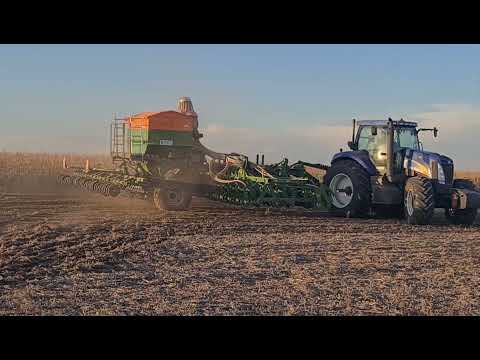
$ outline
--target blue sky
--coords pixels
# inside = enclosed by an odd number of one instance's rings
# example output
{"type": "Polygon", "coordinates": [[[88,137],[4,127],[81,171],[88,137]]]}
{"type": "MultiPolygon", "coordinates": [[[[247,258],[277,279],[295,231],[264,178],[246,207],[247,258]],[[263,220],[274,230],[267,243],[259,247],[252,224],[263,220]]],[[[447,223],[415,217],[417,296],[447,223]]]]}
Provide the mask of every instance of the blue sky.
{"type": "Polygon", "coordinates": [[[108,124],[114,112],[125,115],[145,111],[154,111],[175,108],[178,96],[190,96],[199,115],[200,126],[205,134],[204,143],[217,151],[264,152],[274,160],[282,154],[294,160],[327,161],[339,147],[345,147],[352,117],[369,118],[402,117],[420,120],[440,126],[439,140],[424,140],[434,150],[452,155],[461,167],[480,169],[476,146],[480,127],[480,46],[475,45],[0,45],[0,118],[3,125],[0,134],[0,149],[13,151],[106,152],[108,141],[108,124]]]}

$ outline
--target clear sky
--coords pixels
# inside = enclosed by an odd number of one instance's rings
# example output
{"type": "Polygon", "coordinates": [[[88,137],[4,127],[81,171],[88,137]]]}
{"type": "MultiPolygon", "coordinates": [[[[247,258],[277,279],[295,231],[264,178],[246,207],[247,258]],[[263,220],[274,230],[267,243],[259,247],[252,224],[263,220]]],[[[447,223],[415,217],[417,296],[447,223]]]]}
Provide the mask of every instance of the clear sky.
{"type": "Polygon", "coordinates": [[[42,151],[94,153],[108,151],[108,124],[114,113],[125,115],[146,111],[158,111],[175,108],[177,99],[182,96],[190,96],[198,113],[204,144],[216,151],[254,153],[263,152],[272,161],[286,155],[292,161],[299,160],[327,162],[339,147],[346,148],[352,118],[366,119],[403,118],[421,121],[425,125],[437,125],[440,129],[439,138],[434,141],[426,133],[425,148],[451,155],[459,168],[480,170],[480,46],[476,45],[0,45],[0,150],[15,151],[42,151]]]}

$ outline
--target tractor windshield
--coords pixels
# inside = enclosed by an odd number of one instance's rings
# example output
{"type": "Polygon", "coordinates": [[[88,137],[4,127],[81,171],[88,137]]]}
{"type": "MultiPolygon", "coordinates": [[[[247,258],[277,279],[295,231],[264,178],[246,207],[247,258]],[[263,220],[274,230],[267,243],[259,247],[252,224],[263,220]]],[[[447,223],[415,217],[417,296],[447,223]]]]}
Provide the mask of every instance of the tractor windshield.
{"type": "Polygon", "coordinates": [[[415,127],[396,127],[394,134],[394,139],[395,145],[401,148],[407,148],[417,150],[419,150],[419,143],[417,133],[415,127]]]}

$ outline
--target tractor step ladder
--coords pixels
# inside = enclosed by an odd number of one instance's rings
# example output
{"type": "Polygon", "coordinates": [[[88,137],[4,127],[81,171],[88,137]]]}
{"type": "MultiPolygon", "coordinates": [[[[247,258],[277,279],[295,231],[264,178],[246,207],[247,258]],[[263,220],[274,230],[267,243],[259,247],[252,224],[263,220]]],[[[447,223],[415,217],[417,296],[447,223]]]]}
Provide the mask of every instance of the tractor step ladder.
{"type": "Polygon", "coordinates": [[[110,150],[111,156],[113,161],[123,160],[129,157],[130,153],[130,149],[128,136],[126,126],[126,118],[118,118],[114,117],[111,124],[111,145],[110,150]]]}

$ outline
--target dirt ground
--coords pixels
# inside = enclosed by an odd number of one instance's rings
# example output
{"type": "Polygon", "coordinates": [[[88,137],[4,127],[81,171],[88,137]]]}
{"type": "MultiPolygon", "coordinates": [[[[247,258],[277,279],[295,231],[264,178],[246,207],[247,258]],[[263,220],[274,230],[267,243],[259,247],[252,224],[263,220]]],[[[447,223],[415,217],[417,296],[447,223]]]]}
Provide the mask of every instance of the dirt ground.
{"type": "Polygon", "coordinates": [[[269,213],[231,208],[200,199],[194,199],[192,210],[184,212],[159,212],[141,200],[110,199],[84,193],[60,193],[4,193],[0,195],[0,314],[93,315],[137,314],[156,315],[385,315],[433,315],[480,314],[480,224],[468,228],[446,225],[440,213],[432,226],[409,226],[398,220],[372,219],[365,220],[269,213]]]}

